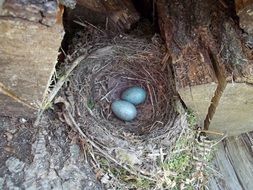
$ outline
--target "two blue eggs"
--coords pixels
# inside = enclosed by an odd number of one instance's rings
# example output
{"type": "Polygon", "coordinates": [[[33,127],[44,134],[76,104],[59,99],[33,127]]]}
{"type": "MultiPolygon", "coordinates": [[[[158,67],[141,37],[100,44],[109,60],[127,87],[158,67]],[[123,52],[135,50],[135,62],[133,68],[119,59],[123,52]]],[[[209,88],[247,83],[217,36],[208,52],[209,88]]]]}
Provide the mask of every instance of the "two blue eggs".
{"type": "Polygon", "coordinates": [[[143,88],[136,86],[129,88],[122,93],[121,98],[123,100],[117,100],[113,102],[111,107],[114,114],[120,119],[124,121],[132,121],[137,115],[137,110],[135,106],[145,102],[145,100],[147,95],[146,91],[143,88]]]}

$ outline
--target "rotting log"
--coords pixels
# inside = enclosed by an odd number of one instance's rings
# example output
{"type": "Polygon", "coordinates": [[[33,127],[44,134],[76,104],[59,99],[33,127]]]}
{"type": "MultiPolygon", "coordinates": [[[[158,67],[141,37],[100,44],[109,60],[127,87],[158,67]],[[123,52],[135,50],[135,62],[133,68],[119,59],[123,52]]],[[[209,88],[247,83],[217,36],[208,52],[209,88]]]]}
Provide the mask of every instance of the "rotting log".
{"type": "Polygon", "coordinates": [[[0,79],[0,115],[30,117],[34,117],[47,93],[51,77],[54,71],[54,68],[57,61],[58,53],[64,33],[61,21],[61,14],[56,1],[33,1],[29,0],[25,1],[17,0],[6,0],[1,4],[0,13],[0,66],[1,70],[0,79]]]}
{"type": "Polygon", "coordinates": [[[235,2],[236,12],[239,18],[240,26],[244,31],[252,35],[253,33],[253,0],[235,0],[235,2]]]}
{"type": "MultiPolygon", "coordinates": [[[[100,0],[77,0],[76,3],[75,8],[66,8],[66,20],[68,25],[72,28],[74,23],[77,23],[86,25],[90,23],[95,26],[99,25],[107,29],[114,31],[120,31],[120,32],[129,30],[133,24],[134,24],[138,21],[140,17],[133,4],[131,0],[112,0],[108,1],[100,0]]],[[[62,3],[67,7],[69,0],[61,0],[62,3]]]]}
{"type": "Polygon", "coordinates": [[[253,121],[250,113],[253,108],[252,98],[250,96],[253,90],[253,54],[250,39],[253,37],[248,34],[242,32],[237,21],[233,19],[235,16],[233,6],[225,1],[201,0],[195,0],[190,3],[186,0],[181,1],[177,0],[158,0],[156,5],[160,29],[166,42],[167,50],[171,58],[171,63],[167,63],[173,68],[178,93],[187,106],[192,109],[197,113],[199,120],[199,124],[206,129],[215,130],[228,133],[228,135],[233,135],[253,130],[253,121]]]}

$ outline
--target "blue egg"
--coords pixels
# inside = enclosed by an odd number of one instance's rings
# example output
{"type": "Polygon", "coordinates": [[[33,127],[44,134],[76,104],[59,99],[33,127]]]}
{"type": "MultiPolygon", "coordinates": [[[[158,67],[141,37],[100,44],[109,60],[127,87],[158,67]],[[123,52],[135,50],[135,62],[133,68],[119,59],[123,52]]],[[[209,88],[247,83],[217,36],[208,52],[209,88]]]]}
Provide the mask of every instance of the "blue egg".
{"type": "Polygon", "coordinates": [[[126,90],[122,93],[121,98],[122,99],[131,103],[135,105],[137,105],[143,103],[145,101],[147,93],[146,92],[143,88],[135,86],[133,87],[131,87],[126,90]]]}
{"type": "Polygon", "coordinates": [[[134,105],[126,101],[121,100],[117,100],[113,102],[111,107],[114,114],[120,119],[124,121],[129,121],[133,120],[136,116],[137,115],[137,111],[134,105]]]}

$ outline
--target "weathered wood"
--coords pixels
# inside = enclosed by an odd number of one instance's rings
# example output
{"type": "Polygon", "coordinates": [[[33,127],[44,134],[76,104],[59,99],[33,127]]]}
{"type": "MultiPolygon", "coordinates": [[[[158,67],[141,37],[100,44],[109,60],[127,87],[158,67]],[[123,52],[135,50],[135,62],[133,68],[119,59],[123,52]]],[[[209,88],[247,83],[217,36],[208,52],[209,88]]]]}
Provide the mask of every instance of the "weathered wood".
{"type": "Polygon", "coordinates": [[[36,4],[29,4],[30,7],[16,0],[14,4],[10,3],[14,1],[7,0],[3,6],[3,10],[0,17],[0,66],[1,70],[0,81],[0,115],[19,116],[27,116],[32,117],[41,105],[44,98],[46,96],[51,77],[57,60],[58,52],[63,36],[63,28],[60,24],[56,24],[57,20],[56,13],[57,13],[57,9],[51,14],[50,10],[45,9],[50,16],[48,17],[43,17],[37,12],[41,11],[40,6],[47,6],[39,2],[36,10],[36,4]],[[21,7],[26,7],[25,12],[21,7]],[[38,19],[42,19],[38,23],[38,19]],[[18,9],[11,9],[14,7],[18,9]],[[48,25],[53,25],[49,27],[48,25]]]}
{"type": "Polygon", "coordinates": [[[253,33],[253,0],[235,0],[236,15],[237,14],[239,18],[240,27],[246,32],[252,35],[253,33]]]}
{"type": "Polygon", "coordinates": [[[72,21],[77,21],[82,22],[86,24],[85,22],[89,22],[95,25],[99,25],[107,29],[119,31],[125,31],[130,29],[132,25],[138,21],[140,17],[133,4],[132,1],[126,0],[112,0],[108,1],[100,0],[77,0],[76,4],[74,9],[67,9],[67,15],[68,25],[72,25],[72,21]]]}
{"type": "Polygon", "coordinates": [[[188,107],[196,111],[199,116],[199,124],[207,129],[217,129],[221,131],[227,130],[232,134],[236,134],[241,131],[251,131],[253,127],[250,127],[249,123],[253,124],[250,116],[246,114],[244,118],[246,122],[240,123],[235,122],[230,118],[224,118],[225,115],[233,114],[233,116],[238,115],[239,109],[230,109],[234,106],[240,105],[242,110],[246,110],[250,111],[248,105],[244,104],[240,98],[250,98],[244,94],[250,94],[252,86],[245,88],[243,83],[253,83],[253,66],[252,49],[245,44],[245,34],[242,33],[239,27],[233,19],[231,13],[232,11],[231,6],[224,1],[218,1],[208,0],[206,1],[196,0],[192,2],[175,0],[170,1],[166,0],[157,0],[157,6],[158,18],[161,31],[166,42],[167,48],[172,60],[171,65],[175,74],[176,86],[179,94],[188,107]],[[238,89],[246,91],[240,92],[240,96],[236,99],[232,97],[238,89]],[[236,101],[230,107],[222,106],[231,104],[230,95],[232,100],[236,101]],[[226,83],[236,83],[236,88],[232,88],[230,84],[226,83]],[[228,94],[231,90],[234,94],[228,94]]]}
{"type": "Polygon", "coordinates": [[[178,93],[179,93],[181,98],[187,105],[187,106],[193,110],[194,110],[196,117],[197,115],[198,124],[204,125],[203,124],[206,117],[207,112],[210,105],[210,100],[211,100],[217,87],[217,83],[213,82],[213,83],[204,84],[200,85],[197,85],[193,87],[187,86],[188,87],[178,89],[178,93]]]}
{"type": "Polygon", "coordinates": [[[233,190],[244,190],[242,189],[248,190],[253,189],[253,185],[252,181],[253,175],[252,171],[253,169],[253,153],[252,149],[253,143],[253,132],[244,134],[234,137],[230,137],[219,144],[217,154],[216,152],[214,163],[214,169],[220,174],[210,178],[209,183],[209,188],[212,190],[222,190],[226,189],[233,190]]]}
{"type": "MultiPolygon", "coordinates": [[[[230,136],[236,135],[253,130],[253,119],[252,115],[253,105],[253,101],[252,97],[253,91],[253,87],[244,83],[228,83],[222,95],[219,105],[216,110],[215,114],[210,125],[210,130],[225,132],[230,136]]],[[[189,107],[196,111],[199,123],[203,123],[206,117],[206,114],[210,105],[210,101],[213,97],[213,93],[217,87],[217,83],[213,83],[209,84],[205,84],[192,87],[193,88],[187,87],[182,89],[178,89],[182,99],[186,102],[189,107]]]]}
{"type": "Polygon", "coordinates": [[[230,136],[232,136],[251,131],[253,130],[253,119],[252,115],[253,105],[253,101],[252,97],[253,91],[253,86],[243,83],[228,83],[222,95],[219,105],[216,110],[216,112],[210,125],[210,129],[215,130],[226,132],[230,136]]]}
{"type": "Polygon", "coordinates": [[[235,0],[235,4],[236,12],[238,12],[243,9],[249,5],[251,5],[253,2],[253,0],[235,0]]]}
{"type": "Polygon", "coordinates": [[[246,32],[252,35],[253,35],[253,0],[236,0],[235,2],[236,6],[236,10],[237,14],[239,17],[240,27],[246,32]]]}
{"type": "Polygon", "coordinates": [[[56,23],[57,15],[58,8],[57,1],[45,1],[41,2],[41,0],[22,0],[24,1],[18,0],[4,0],[3,7],[1,12],[0,15],[5,16],[10,16],[18,18],[23,18],[21,19],[27,20],[49,26],[53,26],[56,23]]]}

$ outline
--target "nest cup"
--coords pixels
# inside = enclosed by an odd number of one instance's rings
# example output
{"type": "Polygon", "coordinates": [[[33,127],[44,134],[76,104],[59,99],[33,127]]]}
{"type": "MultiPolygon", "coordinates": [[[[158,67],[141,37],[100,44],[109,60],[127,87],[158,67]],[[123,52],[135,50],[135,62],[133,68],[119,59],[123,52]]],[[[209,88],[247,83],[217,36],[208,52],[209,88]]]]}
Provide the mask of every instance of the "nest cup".
{"type": "Polygon", "coordinates": [[[85,118],[89,117],[99,122],[99,125],[106,128],[110,131],[116,132],[120,132],[124,131],[133,133],[137,135],[147,135],[160,130],[166,126],[171,125],[176,115],[174,108],[174,100],[175,91],[171,73],[168,67],[161,64],[163,56],[161,48],[156,46],[144,39],[139,39],[128,36],[121,38],[114,38],[112,43],[107,43],[102,48],[99,42],[99,48],[93,51],[79,66],[75,71],[74,75],[70,81],[75,90],[75,96],[79,112],[85,114],[85,118]],[[144,103],[137,106],[137,116],[132,122],[125,122],[119,119],[112,113],[111,106],[112,101],[119,99],[123,91],[132,86],[139,86],[146,90],[147,97],[144,103]]]}

